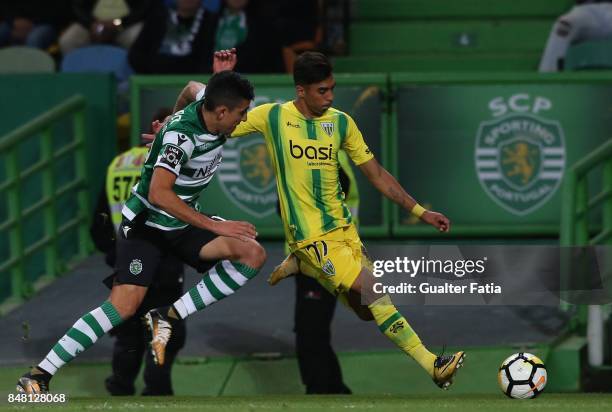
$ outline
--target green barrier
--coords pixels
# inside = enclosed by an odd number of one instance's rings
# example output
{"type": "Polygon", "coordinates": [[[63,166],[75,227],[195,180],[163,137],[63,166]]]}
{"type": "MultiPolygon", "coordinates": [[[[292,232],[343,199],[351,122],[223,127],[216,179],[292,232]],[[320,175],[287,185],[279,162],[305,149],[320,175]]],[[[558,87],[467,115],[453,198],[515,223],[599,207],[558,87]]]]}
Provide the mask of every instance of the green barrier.
{"type": "MultiPolygon", "coordinates": [[[[3,114],[0,126],[0,134],[5,134],[26,123],[35,117],[49,110],[75,94],[81,95],[87,100],[86,115],[86,135],[85,146],[88,157],[87,170],[90,181],[89,197],[91,204],[96,204],[99,188],[103,185],[106,168],[117,152],[116,135],[116,88],[114,76],[109,73],[56,73],[52,74],[6,75],[0,76],[0,88],[4,96],[11,96],[0,100],[0,110],[3,114]]],[[[68,143],[70,126],[67,122],[59,122],[56,126],[55,148],[68,143]]],[[[21,157],[24,162],[34,154],[36,150],[25,147],[21,157]]],[[[3,173],[0,169],[0,180],[3,173]]]]}
{"type": "MultiPolygon", "coordinates": [[[[88,180],[88,204],[95,204],[104,179],[106,167],[116,152],[116,90],[113,74],[83,74],[62,73],[56,74],[0,75],[0,89],[7,98],[0,99],[0,110],[3,114],[0,126],[0,136],[11,132],[60,104],[75,94],[83,96],[87,102],[83,112],[85,117],[83,146],[87,156],[86,169],[88,180]]],[[[31,294],[31,285],[40,286],[49,265],[43,248],[32,254],[24,261],[25,295],[31,294]]],[[[41,145],[45,131],[19,142],[17,154],[18,166],[22,171],[42,160],[41,145]]],[[[48,235],[45,225],[45,215],[42,208],[33,212],[23,221],[22,239],[26,247],[39,241],[48,235]]],[[[37,204],[45,195],[43,174],[39,172],[27,176],[22,180],[20,196],[24,208],[37,204]]],[[[75,136],[71,117],[63,117],[56,120],[50,127],[52,135],[52,148],[55,153],[70,147],[75,136]]],[[[67,155],[54,160],[53,165],[57,189],[62,187],[78,177],[73,155],[67,155]]],[[[68,262],[77,255],[80,244],[76,231],[68,231],[58,237],[57,247],[61,262],[68,262]]],[[[71,191],[59,198],[56,205],[58,226],[63,225],[74,217],[79,192],[71,191]]],[[[7,232],[2,232],[0,239],[0,264],[8,261],[13,257],[7,232]]],[[[0,301],[11,294],[10,272],[2,272],[0,276],[0,301]]],[[[0,223],[9,220],[8,194],[0,191],[0,223]]],[[[0,153],[0,183],[9,178],[6,170],[4,153],[0,153]]]]}
{"type": "MultiPolygon", "coordinates": [[[[554,75],[522,74],[489,75],[485,74],[393,74],[391,78],[394,100],[391,112],[393,129],[391,140],[393,173],[423,205],[446,213],[454,223],[451,236],[556,236],[559,232],[561,197],[559,189],[567,164],[572,164],[608,139],[612,132],[611,114],[609,109],[612,105],[612,74],[571,73],[554,75]]],[[[435,236],[439,234],[393,206],[392,233],[398,236],[435,236]]]]}
{"type": "Polygon", "coordinates": [[[568,49],[564,64],[564,70],[572,71],[577,70],[591,70],[612,69],[612,41],[608,39],[596,40],[581,42],[574,45],[568,49]]]}
{"type": "MultiPolygon", "coordinates": [[[[566,173],[563,189],[563,200],[560,242],[562,246],[612,245],[612,139],[599,147],[572,166],[566,173]],[[597,231],[590,230],[589,223],[590,216],[601,220],[601,229],[597,231]],[[601,185],[593,185],[592,175],[601,174],[601,185]]],[[[602,366],[604,359],[604,350],[606,343],[606,320],[612,310],[612,306],[590,305],[581,305],[576,307],[575,315],[572,320],[572,329],[586,337],[588,327],[589,355],[589,361],[592,366],[602,366]]],[[[612,289],[612,262],[607,255],[608,260],[601,266],[602,281],[609,294],[612,289]]],[[[566,283],[579,284],[582,278],[583,273],[572,271],[572,266],[566,263],[564,266],[567,271],[562,278],[566,283]]]]}
{"type": "MultiPolygon", "coordinates": [[[[247,219],[255,223],[261,236],[280,239],[283,235],[281,223],[276,211],[277,194],[274,175],[262,135],[257,135],[227,141],[224,151],[224,160],[215,178],[200,200],[203,210],[230,219],[247,219]]],[[[336,75],[335,106],[354,117],[370,147],[382,163],[388,165],[388,158],[386,102],[387,75],[374,74],[370,75],[336,75]]],[[[206,81],[205,76],[132,76],[131,81],[132,143],[138,144],[141,131],[149,130],[152,118],[160,107],[172,107],[181,89],[190,80],[206,81]]],[[[361,173],[356,173],[361,197],[360,218],[362,235],[372,237],[385,237],[389,235],[389,216],[387,200],[368,183],[361,173]]],[[[271,102],[283,102],[294,98],[295,90],[290,76],[270,76],[254,75],[248,77],[255,86],[255,105],[271,102]]]]}
{"type": "Polygon", "coordinates": [[[23,126],[0,138],[0,150],[3,162],[6,166],[6,179],[0,183],[0,193],[6,193],[7,199],[8,218],[0,222],[0,237],[9,239],[10,257],[0,265],[0,273],[11,272],[10,287],[13,302],[19,302],[30,294],[33,288],[26,274],[26,264],[39,250],[44,250],[46,276],[53,277],[59,274],[67,261],[60,250],[60,238],[66,234],[77,232],[78,238],[76,256],[85,257],[90,251],[89,244],[88,223],[90,211],[87,193],[87,179],[85,145],[85,114],[86,100],[81,96],[73,96],[51,110],[39,116],[23,126]],[[57,150],[53,149],[55,136],[53,128],[58,121],[67,117],[73,117],[74,139],[57,150]],[[19,154],[29,139],[40,134],[42,138],[36,140],[40,150],[40,160],[32,164],[21,163],[19,154]],[[25,201],[26,183],[33,176],[39,176],[42,181],[42,196],[33,203],[25,201]],[[42,237],[28,241],[26,235],[27,225],[37,213],[42,213],[44,232],[42,237]],[[64,182],[57,178],[58,171],[56,165],[65,157],[69,157],[76,171],[74,179],[64,182]],[[65,200],[76,194],[76,200],[70,203],[70,218],[66,220],[61,218],[60,208],[66,204],[65,200]]]}
{"type": "Polygon", "coordinates": [[[504,20],[520,18],[548,18],[552,24],[555,18],[565,12],[574,5],[575,0],[548,0],[544,1],[522,0],[505,1],[475,0],[462,1],[452,0],[383,0],[358,0],[354,2],[352,17],[354,21],[364,21],[414,19],[424,20],[431,19],[500,19],[504,20]]]}
{"type": "Polygon", "coordinates": [[[561,242],[563,246],[612,244],[612,140],[610,140],[576,163],[567,173],[564,181],[561,234],[561,242]],[[597,170],[597,166],[602,166],[603,177],[601,188],[594,196],[589,197],[589,175],[597,170]],[[588,216],[601,207],[601,214],[602,222],[601,231],[591,237],[588,226],[588,216]]]}

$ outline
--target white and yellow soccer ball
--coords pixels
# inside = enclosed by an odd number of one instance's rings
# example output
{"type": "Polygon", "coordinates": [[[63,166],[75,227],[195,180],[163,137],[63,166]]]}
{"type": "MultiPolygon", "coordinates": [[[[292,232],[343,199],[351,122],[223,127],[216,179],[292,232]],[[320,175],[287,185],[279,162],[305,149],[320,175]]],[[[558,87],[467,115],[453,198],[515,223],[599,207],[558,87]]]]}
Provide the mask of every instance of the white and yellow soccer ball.
{"type": "Polygon", "coordinates": [[[520,352],[512,355],[505,359],[501,365],[498,372],[498,382],[501,390],[509,397],[519,399],[528,399],[537,397],[544,389],[547,383],[547,373],[545,365],[539,358],[532,354],[520,352]]]}

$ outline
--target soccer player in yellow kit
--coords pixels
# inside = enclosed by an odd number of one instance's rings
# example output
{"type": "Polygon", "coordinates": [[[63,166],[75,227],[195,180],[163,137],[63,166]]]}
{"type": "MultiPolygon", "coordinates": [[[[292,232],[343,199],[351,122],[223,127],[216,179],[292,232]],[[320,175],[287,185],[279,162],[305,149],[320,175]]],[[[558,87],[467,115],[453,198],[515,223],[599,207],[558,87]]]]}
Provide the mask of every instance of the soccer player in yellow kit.
{"type": "MultiPolygon", "coordinates": [[[[231,137],[235,138],[257,132],[264,135],[275,171],[285,235],[292,253],[273,272],[268,282],[273,285],[284,278],[298,272],[314,277],[327,289],[335,294],[363,320],[375,320],[381,332],[422,367],[439,387],[446,389],[452,384],[456,371],[462,366],[465,355],[463,351],[448,356],[436,356],[426,348],[408,322],[396,309],[388,295],[377,294],[373,290],[374,279],[369,260],[362,253],[362,245],[340,186],[337,153],[341,147],[381,193],[425,222],[446,233],[450,228],[450,222],[443,214],[426,210],[407,194],[395,178],[380,165],[364,141],[363,136],[350,116],[332,107],[335,83],[330,62],[322,53],[305,52],[296,60],[293,72],[297,95],[295,101],[259,105],[249,112],[246,120],[238,125],[231,137]]],[[[191,81],[181,95],[192,101],[202,95],[203,84],[191,81]]],[[[235,59],[235,55],[229,53],[227,58],[235,59]]]]}
{"type": "Polygon", "coordinates": [[[374,280],[366,258],[362,255],[362,245],[339,184],[337,152],[341,147],[381,193],[425,222],[446,233],[451,223],[444,215],[422,208],[377,161],[365,142],[353,119],[348,115],[332,107],[335,82],[329,60],[322,53],[306,52],[296,60],[293,76],[297,95],[295,101],[260,105],[249,112],[246,120],[237,127],[231,137],[239,137],[256,131],[263,134],[275,169],[285,235],[292,253],[272,274],[269,283],[274,284],[283,278],[299,271],[314,277],[326,288],[339,296],[364,320],[374,319],[382,332],[402,350],[417,361],[440,387],[446,389],[452,384],[455,373],[462,365],[465,354],[461,352],[446,356],[437,356],[428,351],[407,321],[397,310],[387,295],[376,294],[372,287],[374,280]]]}

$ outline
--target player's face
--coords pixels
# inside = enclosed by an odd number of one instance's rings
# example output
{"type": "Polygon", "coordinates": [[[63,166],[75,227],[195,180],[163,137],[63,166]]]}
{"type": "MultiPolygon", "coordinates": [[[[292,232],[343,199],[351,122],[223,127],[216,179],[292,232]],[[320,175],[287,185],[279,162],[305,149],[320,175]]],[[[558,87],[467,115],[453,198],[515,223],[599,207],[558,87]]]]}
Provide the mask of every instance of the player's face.
{"type": "Polygon", "coordinates": [[[222,106],[221,110],[217,114],[218,123],[219,127],[219,132],[226,134],[231,134],[235,130],[239,123],[246,120],[247,116],[247,111],[250,105],[250,100],[243,99],[238,105],[231,110],[225,106],[222,106]]]}
{"type": "MultiPolygon", "coordinates": [[[[332,106],[334,97],[334,90],[336,83],[332,74],[330,77],[320,82],[307,85],[302,87],[303,91],[303,100],[311,113],[316,116],[320,116],[328,109],[332,106]]],[[[297,92],[301,94],[299,90],[297,92]]]]}

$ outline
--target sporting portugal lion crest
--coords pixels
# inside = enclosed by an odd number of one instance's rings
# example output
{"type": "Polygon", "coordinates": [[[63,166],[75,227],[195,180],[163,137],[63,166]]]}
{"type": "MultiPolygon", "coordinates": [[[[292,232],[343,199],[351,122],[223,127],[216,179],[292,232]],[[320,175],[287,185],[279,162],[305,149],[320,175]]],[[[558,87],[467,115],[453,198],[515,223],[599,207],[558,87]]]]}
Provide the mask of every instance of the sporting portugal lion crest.
{"type": "Polygon", "coordinates": [[[255,217],[264,217],[276,212],[277,197],[274,172],[263,137],[257,136],[244,139],[229,139],[224,148],[223,154],[224,160],[220,167],[219,174],[219,180],[223,190],[230,200],[240,208],[255,217]]]}
{"type": "Polygon", "coordinates": [[[515,215],[526,215],[536,210],[547,202],[557,190],[562,179],[565,167],[565,148],[563,131],[559,123],[526,113],[513,113],[500,118],[481,122],[476,139],[475,158],[476,171],[480,182],[486,193],[500,206],[515,215]]]}

